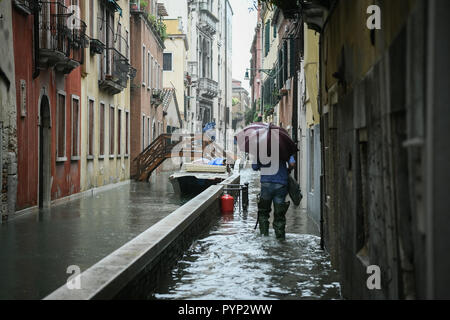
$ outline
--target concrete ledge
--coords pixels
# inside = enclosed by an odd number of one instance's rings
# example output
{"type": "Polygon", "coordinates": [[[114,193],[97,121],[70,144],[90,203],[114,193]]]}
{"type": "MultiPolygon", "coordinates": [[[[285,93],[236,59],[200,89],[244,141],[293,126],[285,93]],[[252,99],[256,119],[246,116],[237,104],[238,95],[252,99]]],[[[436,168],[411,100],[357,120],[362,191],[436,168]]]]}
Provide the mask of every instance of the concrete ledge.
{"type": "Polygon", "coordinates": [[[226,184],[238,183],[240,179],[239,174],[235,174],[223,183],[211,187],[135,238],[84,272],[80,275],[81,289],[70,290],[66,285],[64,285],[46,297],[45,300],[75,300],[108,299],[120,298],[131,299],[147,298],[162,269],[170,267],[175,261],[190,245],[193,239],[201,233],[209,223],[207,223],[220,215],[219,199],[226,184]]]}

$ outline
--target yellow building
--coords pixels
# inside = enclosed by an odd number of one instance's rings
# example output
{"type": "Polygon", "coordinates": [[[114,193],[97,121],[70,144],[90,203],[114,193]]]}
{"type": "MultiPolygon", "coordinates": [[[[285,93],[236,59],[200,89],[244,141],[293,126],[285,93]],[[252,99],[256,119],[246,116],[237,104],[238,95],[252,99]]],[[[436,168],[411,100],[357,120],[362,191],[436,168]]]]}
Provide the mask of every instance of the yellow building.
{"type": "Polygon", "coordinates": [[[130,137],[130,85],[129,78],[131,69],[129,63],[130,59],[129,36],[130,25],[129,0],[123,0],[111,1],[99,0],[97,1],[86,1],[81,13],[87,25],[87,33],[90,38],[90,48],[85,50],[85,62],[82,67],[81,96],[81,191],[127,180],[130,176],[130,159],[129,155],[130,137]]]}
{"type": "MultiPolygon", "coordinates": [[[[164,71],[163,84],[164,88],[170,88],[175,90],[176,100],[180,109],[181,117],[184,122],[185,118],[184,110],[185,102],[185,73],[187,70],[187,54],[189,47],[187,37],[182,28],[181,18],[176,19],[165,19],[164,22],[167,27],[167,35],[168,37],[165,42],[164,59],[164,71]]],[[[171,121],[177,117],[174,117],[169,114],[167,126],[173,127],[177,127],[176,121],[171,121]]]]}

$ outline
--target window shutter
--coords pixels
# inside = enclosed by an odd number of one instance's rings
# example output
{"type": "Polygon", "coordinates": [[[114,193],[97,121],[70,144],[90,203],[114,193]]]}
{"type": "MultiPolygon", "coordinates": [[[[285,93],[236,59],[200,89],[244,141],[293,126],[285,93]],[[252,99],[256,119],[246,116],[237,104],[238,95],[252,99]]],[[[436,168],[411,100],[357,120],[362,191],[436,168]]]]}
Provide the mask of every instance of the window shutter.
{"type": "Polygon", "coordinates": [[[270,21],[269,19],[266,23],[265,28],[265,56],[267,56],[269,52],[270,46],[270,21]]]}
{"type": "Polygon", "coordinates": [[[283,82],[282,86],[284,86],[284,83],[287,81],[288,77],[288,42],[286,41],[284,41],[283,46],[283,82]]]}
{"type": "Polygon", "coordinates": [[[296,41],[293,39],[291,39],[290,42],[289,47],[290,45],[290,58],[289,56],[290,62],[290,73],[289,71],[290,77],[294,77],[296,69],[296,56],[297,58],[296,51],[296,41]]]}

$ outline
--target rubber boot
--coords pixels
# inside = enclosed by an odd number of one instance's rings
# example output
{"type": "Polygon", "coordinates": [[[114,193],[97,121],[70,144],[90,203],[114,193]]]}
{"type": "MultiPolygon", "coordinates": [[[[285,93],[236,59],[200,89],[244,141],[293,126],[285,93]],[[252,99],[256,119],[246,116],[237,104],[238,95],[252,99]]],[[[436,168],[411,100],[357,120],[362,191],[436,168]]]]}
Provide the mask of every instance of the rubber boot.
{"type": "Polygon", "coordinates": [[[258,217],[259,227],[261,235],[265,236],[269,236],[269,228],[270,224],[269,221],[272,201],[265,200],[261,198],[258,203],[258,217]]]}
{"type": "Polygon", "coordinates": [[[274,217],[273,226],[277,240],[285,240],[285,234],[286,218],[286,214],[290,206],[290,202],[287,202],[283,204],[274,204],[274,217]]]}

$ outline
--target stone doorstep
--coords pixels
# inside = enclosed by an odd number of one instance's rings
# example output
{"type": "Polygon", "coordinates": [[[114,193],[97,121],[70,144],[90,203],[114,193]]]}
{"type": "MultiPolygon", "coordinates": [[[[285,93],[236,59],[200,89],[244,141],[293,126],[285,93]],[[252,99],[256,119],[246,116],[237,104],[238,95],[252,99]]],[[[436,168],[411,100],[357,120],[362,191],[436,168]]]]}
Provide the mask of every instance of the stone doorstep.
{"type": "Polygon", "coordinates": [[[81,289],[77,290],[70,290],[65,284],[58,289],[43,299],[48,300],[70,300],[77,299],[81,300],[96,299],[112,299],[116,295],[144,269],[148,265],[160,256],[163,251],[183,232],[188,229],[191,224],[199,216],[220,196],[225,184],[230,183],[234,183],[241,177],[235,174],[223,183],[211,187],[135,238],[100,261],[82,273],[80,277],[81,281],[81,289]]]}

